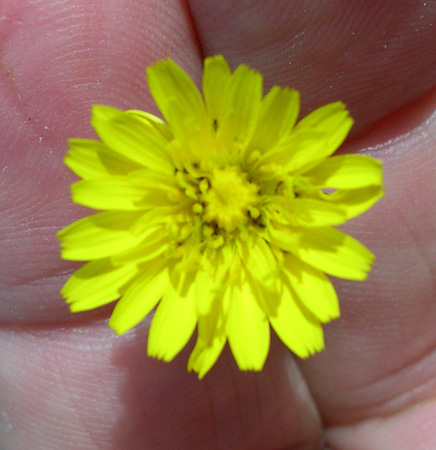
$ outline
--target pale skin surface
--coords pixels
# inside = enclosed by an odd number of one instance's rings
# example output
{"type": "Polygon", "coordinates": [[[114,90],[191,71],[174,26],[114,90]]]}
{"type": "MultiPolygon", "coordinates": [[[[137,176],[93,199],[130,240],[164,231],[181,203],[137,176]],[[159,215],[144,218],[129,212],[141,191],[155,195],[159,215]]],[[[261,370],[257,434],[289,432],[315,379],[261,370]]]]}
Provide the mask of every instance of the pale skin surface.
{"type": "Polygon", "coordinates": [[[236,449],[427,450],[436,447],[436,152],[436,3],[432,0],[312,1],[281,1],[191,0],[190,5],[174,0],[31,0],[2,0],[0,4],[0,450],[114,449],[236,449]],[[156,60],[170,55],[199,82],[203,56],[222,53],[234,68],[242,61],[263,72],[266,87],[277,84],[301,90],[304,112],[331,101],[344,100],[356,121],[352,138],[343,150],[367,153],[384,161],[387,195],[372,211],[343,227],[377,254],[377,261],[367,282],[336,282],[343,316],[325,328],[326,351],[306,361],[296,361],[275,338],[263,373],[240,373],[227,350],[203,382],[185,370],[191,344],[171,365],[150,359],[145,355],[148,321],[119,338],[106,326],[111,307],[95,312],[71,315],[58,292],[77,264],[60,260],[55,231],[90,212],[69,202],[69,185],[76,179],[62,163],[68,137],[93,137],[88,115],[92,104],[101,103],[125,109],[138,108],[158,113],[148,92],[143,69],[156,60]]]}

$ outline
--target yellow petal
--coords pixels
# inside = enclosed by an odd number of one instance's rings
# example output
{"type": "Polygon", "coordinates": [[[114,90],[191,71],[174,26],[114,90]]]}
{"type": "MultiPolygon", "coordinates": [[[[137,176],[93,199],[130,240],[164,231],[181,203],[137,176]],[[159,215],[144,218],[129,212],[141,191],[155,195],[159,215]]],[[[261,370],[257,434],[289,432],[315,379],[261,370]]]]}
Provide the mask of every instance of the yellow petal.
{"type": "Polygon", "coordinates": [[[76,174],[83,179],[89,179],[109,176],[110,175],[119,175],[126,174],[131,171],[139,168],[140,166],[128,159],[112,151],[103,143],[99,141],[84,139],[71,139],[69,142],[70,149],[64,160],[65,164],[76,174]]]}
{"type": "Polygon", "coordinates": [[[190,77],[173,61],[169,57],[168,59],[159,61],[147,68],[146,72],[149,88],[154,100],[168,123],[172,126],[174,125],[171,121],[173,115],[171,110],[174,104],[179,104],[185,112],[185,116],[193,116],[201,123],[205,123],[205,110],[203,100],[197,88],[190,77]]]}
{"type": "Polygon", "coordinates": [[[200,270],[197,274],[195,285],[196,291],[196,297],[197,311],[199,315],[205,315],[209,313],[211,308],[212,303],[216,295],[215,289],[218,287],[216,281],[208,272],[204,270],[200,270]]]}
{"type": "Polygon", "coordinates": [[[161,133],[163,137],[169,141],[171,141],[174,137],[169,126],[166,123],[156,116],[152,114],[145,111],[137,110],[128,110],[124,113],[134,116],[143,120],[148,124],[152,125],[161,133]]]}
{"type": "Polygon", "coordinates": [[[346,215],[340,206],[315,199],[303,199],[296,199],[294,203],[296,212],[295,217],[296,225],[307,227],[318,227],[338,225],[345,223],[346,219],[346,215]]]}
{"type": "Polygon", "coordinates": [[[269,325],[265,315],[259,306],[249,283],[242,282],[241,284],[232,287],[229,309],[226,326],[229,344],[238,366],[242,370],[261,370],[265,362],[268,353],[270,336],[269,331],[269,325]]]}
{"type": "Polygon", "coordinates": [[[260,74],[244,65],[240,65],[234,72],[228,85],[226,90],[223,94],[223,103],[226,107],[227,114],[224,116],[222,124],[218,123],[218,139],[222,139],[226,146],[231,149],[234,141],[244,145],[250,138],[255,128],[260,108],[262,93],[262,78],[260,74]]]}
{"type": "Polygon", "coordinates": [[[140,264],[149,261],[162,254],[169,248],[169,239],[158,227],[144,230],[140,241],[133,247],[125,251],[118,253],[110,258],[112,263],[117,266],[127,264],[140,264]]]}
{"type": "Polygon", "coordinates": [[[204,98],[209,118],[213,126],[217,128],[222,123],[223,117],[226,112],[226,106],[223,102],[223,91],[225,91],[230,80],[231,74],[230,69],[226,61],[221,55],[205,58],[202,86],[204,98]]]}
{"type": "Polygon", "coordinates": [[[190,77],[176,64],[169,58],[148,67],[146,72],[150,91],[156,103],[170,126],[175,138],[185,144],[187,150],[191,152],[198,159],[205,151],[210,153],[213,149],[211,143],[212,124],[208,120],[204,103],[200,93],[190,77]]]}
{"type": "Polygon", "coordinates": [[[367,276],[374,258],[373,254],[360,243],[348,235],[338,230],[331,228],[314,228],[306,232],[299,234],[292,252],[299,258],[305,262],[326,273],[341,278],[359,280],[364,280],[367,276]]]}
{"type": "Polygon", "coordinates": [[[119,298],[123,293],[131,280],[137,275],[138,271],[137,267],[133,265],[126,265],[119,267],[113,266],[108,259],[103,259],[85,264],[72,275],[62,289],[61,293],[69,304],[72,312],[82,311],[96,308],[111,302],[119,298]]]}
{"type": "Polygon", "coordinates": [[[103,178],[88,180],[83,180],[73,184],[71,188],[72,196],[74,202],[94,209],[119,210],[124,211],[145,209],[139,205],[144,199],[147,192],[143,189],[132,184],[128,178],[124,176],[119,175],[117,176],[111,176],[103,178]]]}
{"type": "Polygon", "coordinates": [[[347,190],[338,190],[331,194],[327,194],[323,197],[328,201],[338,205],[345,213],[348,220],[361,214],[373,206],[384,194],[384,190],[377,186],[364,187],[366,188],[347,190]]]}
{"type": "Polygon", "coordinates": [[[292,131],[289,136],[282,140],[263,155],[262,155],[257,163],[260,171],[265,167],[269,165],[275,165],[285,173],[299,173],[303,171],[308,167],[316,163],[324,145],[326,137],[325,133],[321,131],[304,130],[292,131]]]}
{"type": "Polygon", "coordinates": [[[339,304],[336,293],[329,279],[320,271],[303,262],[290,253],[286,253],[285,258],[283,276],[288,280],[289,284],[295,292],[302,303],[318,320],[325,323],[340,316],[339,304]]]}
{"type": "Polygon", "coordinates": [[[112,150],[137,163],[154,170],[172,175],[174,171],[174,167],[171,162],[167,147],[168,141],[153,125],[134,115],[105,106],[99,105],[94,105],[92,111],[92,118],[91,122],[94,128],[104,143],[109,146],[112,150]]]}
{"type": "MultiPolygon", "coordinates": [[[[247,283],[249,283],[254,296],[258,302],[259,305],[264,312],[267,316],[276,314],[280,299],[280,286],[277,286],[277,279],[275,281],[274,287],[268,286],[256,279],[250,274],[249,277],[247,274],[247,283]]],[[[279,277],[277,273],[275,278],[279,277]]]]}
{"type": "Polygon", "coordinates": [[[334,156],[329,158],[315,168],[305,174],[310,180],[313,185],[322,188],[349,189],[354,189],[372,186],[381,186],[383,182],[382,175],[382,163],[374,158],[362,155],[349,154],[347,155],[334,156]]]}
{"type": "Polygon", "coordinates": [[[184,202],[179,205],[163,206],[152,208],[143,213],[138,219],[132,226],[130,230],[132,234],[138,235],[142,235],[158,225],[164,224],[169,222],[173,222],[176,214],[180,213],[181,210],[187,206],[184,202]]]}
{"type": "Polygon", "coordinates": [[[292,228],[288,227],[281,227],[279,228],[271,226],[268,229],[268,235],[265,235],[265,239],[266,239],[274,245],[283,250],[288,251],[294,251],[299,241],[299,235],[292,228]]]}
{"type": "Polygon", "coordinates": [[[245,242],[242,241],[238,242],[238,247],[242,261],[243,261],[246,268],[254,278],[267,287],[273,288],[275,284],[278,264],[271,250],[271,247],[266,243],[264,239],[258,236],[253,236],[249,241],[245,242]]]}
{"type": "Polygon", "coordinates": [[[245,282],[249,284],[253,292],[253,295],[257,300],[262,310],[267,314],[273,313],[277,309],[278,297],[278,285],[277,285],[279,270],[279,264],[272,252],[271,248],[261,236],[254,236],[246,242],[239,242],[238,247],[240,255],[247,273],[247,279],[245,282]]]}
{"type": "Polygon", "coordinates": [[[215,297],[211,305],[207,314],[198,316],[198,335],[196,345],[190,356],[188,363],[188,370],[193,370],[198,373],[199,378],[203,377],[215,363],[222,351],[227,340],[226,336],[225,323],[230,302],[230,290],[226,289],[221,297],[215,297]]]}
{"type": "Polygon", "coordinates": [[[229,251],[228,247],[224,247],[224,249],[214,250],[209,247],[204,252],[199,265],[202,269],[197,272],[196,284],[197,306],[197,311],[200,316],[205,316],[211,313],[211,309],[216,306],[217,299],[223,298],[228,282],[228,274],[231,261],[233,258],[233,251],[229,251]]]}
{"type": "Polygon", "coordinates": [[[167,361],[171,361],[181,350],[188,342],[194,330],[197,321],[197,317],[195,299],[195,284],[194,280],[195,276],[193,273],[187,273],[183,281],[180,286],[174,287],[170,283],[157,309],[152,321],[149,334],[147,351],[149,356],[155,357],[167,361]],[[188,284],[188,286],[183,286],[183,284],[188,284]]]}
{"type": "Polygon", "coordinates": [[[151,169],[145,168],[140,168],[129,173],[128,176],[129,181],[134,185],[138,187],[146,188],[147,190],[154,189],[160,189],[167,193],[170,191],[181,191],[178,187],[177,182],[175,177],[169,177],[165,174],[159,173],[151,169]]]}
{"type": "Polygon", "coordinates": [[[165,261],[161,259],[151,261],[141,267],[142,276],[132,283],[115,307],[109,322],[109,326],[115,330],[118,334],[122,334],[135,326],[145,318],[149,314],[159,301],[167,289],[168,277],[167,271],[163,268],[165,261]]]}
{"type": "Polygon", "coordinates": [[[141,241],[142,236],[135,235],[129,232],[129,228],[140,216],[136,213],[110,212],[102,212],[79,220],[68,226],[59,232],[57,236],[61,241],[62,252],[61,253],[62,258],[70,260],[94,260],[110,256],[133,247],[141,241]]]}
{"type": "MultiPolygon", "coordinates": [[[[321,107],[315,110],[300,121],[296,126],[295,131],[313,131],[325,133],[326,137],[322,150],[317,156],[316,160],[321,161],[334,153],[343,142],[347,136],[353,124],[353,120],[342,102],[336,102],[321,107]]],[[[305,169],[308,170],[311,164],[308,164],[305,169]]]]}
{"type": "Polygon", "coordinates": [[[345,211],[338,205],[322,200],[307,198],[298,198],[290,200],[282,197],[274,197],[271,203],[266,209],[272,219],[279,223],[292,226],[313,227],[320,227],[338,225],[345,223],[347,219],[345,211]]]}
{"type": "Polygon", "coordinates": [[[265,154],[265,158],[258,163],[260,164],[267,164],[275,162],[283,166],[285,171],[295,174],[300,174],[309,170],[334,153],[345,139],[353,123],[343,103],[337,102],[322,107],[314,111],[297,123],[293,131],[288,138],[283,140],[274,148],[269,153],[265,154]]]}
{"type": "Polygon", "coordinates": [[[305,358],[323,349],[324,344],[322,327],[315,317],[309,313],[305,313],[298,305],[293,293],[285,284],[277,313],[275,316],[269,316],[269,321],[277,334],[284,344],[300,358],[305,358]]]}
{"type": "MultiPolygon", "coordinates": [[[[201,338],[198,338],[195,346],[188,361],[188,370],[197,372],[199,379],[202,379],[215,363],[221,353],[226,342],[225,334],[221,334],[214,337],[211,344],[207,345],[205,343],[201,338]]],[[[199,323],[199,329],[200,327],[200,322],[199,323]]]]}
{"type": "Polygon", "coordinates": [[[274,86],[266,95],[262,100],[257,124],[249,144],[250,148],[264,152],[272,148],[278,142],[289,134],[296,121],[299,111],[299,93],[291,89],[274,86]]]}
{"type": "Polygon", "coordinates": [[[114,211],[138,211],[161,206],[169,206],[173,205],[167,194],[168,190],[163,190],[158,186],[152,187],[151,184],[148,188],[139,185],[135,181],[129,177],[120,175],[88,180],[82,180],[73,184],[71,188],[73,201],[79,204],[96,209],[114,211]]]}

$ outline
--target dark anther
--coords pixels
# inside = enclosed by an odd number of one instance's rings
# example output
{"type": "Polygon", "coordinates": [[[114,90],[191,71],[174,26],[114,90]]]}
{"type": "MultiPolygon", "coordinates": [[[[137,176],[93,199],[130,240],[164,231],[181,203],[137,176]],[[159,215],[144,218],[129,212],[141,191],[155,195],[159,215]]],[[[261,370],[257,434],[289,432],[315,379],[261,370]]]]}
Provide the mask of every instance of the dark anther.
{"type": "Polygon", "coordinates": [[[213,121],[213,125],[214,131],[217,131],[218,127],[218,123],[217,119],[214,119],[213,121]]]}
{"type": "Polygon", "coordinates": [[[216,222],[214,222],[212,223],[213,227],[213,235],[215,235],[215,236],[219,234],[219,228],[216,222]]]}
{"type": "Polygon", "coordinates": [[[261,215],[255,219],[252,219],[254,225],[260,228],[265,228],[266,226],[261,215]]]}

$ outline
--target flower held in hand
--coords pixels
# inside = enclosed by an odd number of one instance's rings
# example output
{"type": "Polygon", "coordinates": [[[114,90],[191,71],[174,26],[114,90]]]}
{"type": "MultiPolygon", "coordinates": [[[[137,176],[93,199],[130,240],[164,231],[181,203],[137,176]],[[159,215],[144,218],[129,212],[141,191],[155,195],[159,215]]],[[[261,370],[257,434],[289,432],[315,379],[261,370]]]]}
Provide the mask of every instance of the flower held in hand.
{"type": "Polygon", "coordinates": [[[105,106],[93,106],[92,124],[102,141],[72,139],[65,164],[82,179],[72,186],[73,202],[104,211],[79,220],[59,232],[63,259],[89,261],[68,280],[62,291],[72,311],[88,310],[118,300],[108,324],[120,335],[136,325],[157,306],[150,328],[147,354],[169,362],[182,350],[197,327],[197,342],[188,362],[188,368],[203,376],[217,360],[227,340],[240,370],[261,370],[268,354],[271,326],[286,346],[303,359],[324,347],[322,325],[340,315],[335,290],[325,274],[356,280],[365,280],[374,256],[356,240],[334,228],[370,208],[383,195],[381,163],[367,156],[353,155],[331,156],[345,139],[353,122],[342,102],[333,103],[317,109],[297,123],[300,96],[292,89],[273,87],[263,98],[261,75],[242,64],[232,73],[222,56],[205,59],[202,96],[188,75],[169,58],[146,69],[150,91],[165,120],[141,111],[121,111],[105,106]]]}

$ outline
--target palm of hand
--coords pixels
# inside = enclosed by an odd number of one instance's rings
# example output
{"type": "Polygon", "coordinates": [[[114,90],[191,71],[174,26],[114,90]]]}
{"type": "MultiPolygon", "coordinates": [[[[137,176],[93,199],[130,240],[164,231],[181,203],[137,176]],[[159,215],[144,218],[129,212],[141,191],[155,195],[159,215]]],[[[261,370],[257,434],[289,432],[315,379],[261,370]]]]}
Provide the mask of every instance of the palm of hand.
{"type": "Polygon", "coordinates": [[[231,449],[319,448],[321,439],[332,449],[428,449],[436,446],[436,435],[430,425],[436,412],[434,394],[436,389],[435,328],[436,313],[434,271],[436,264],[434,145],[436,133],[434,79],[436,64],[435,7],[406,0],[399,9],[389,1],[351,7],[338,0],[335,7],[293,2],[190,2],[192,18],[183,3],[150,1],[144,2],[55,2],[24,4],[6,0],[0,7],[0,115],[1,139],[0,170],[0,447],[8,450],[25,448],[46,449],[227,448],[231,449]],[[301,91],[304,111],[334,100],[344,100],[356,121],[355,136],[344,150],[365,152],[384,161],[387,196],[371,211],[346,227],[378,256],[373,272],[365,283],[337,282],[343,317],[326,327],[326,350],[310,360],[295,362],[282,345],[274,341],[265,369],[257,374],[239,372],[227,353],[201,383],[185,370],[187,350],[169,366],[145,357],[147,322],[120,339],[106,325],[110,308],[71,316],[57,292],[76,265],[59,260],[55,231],[88,212],[69,203],[69,185],[75,179],[61,163],[68,137],[93,137],[88,123],[90,106],[97,102],[125,109],[137,108],[155,112],[142,75],[146,65],[169,54],[198,80],[201,72],[200,47],[205,54],[223,53],[234,67],[242,61],[261,71],[267,84],[289,85],[301,91]]]}

